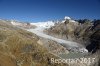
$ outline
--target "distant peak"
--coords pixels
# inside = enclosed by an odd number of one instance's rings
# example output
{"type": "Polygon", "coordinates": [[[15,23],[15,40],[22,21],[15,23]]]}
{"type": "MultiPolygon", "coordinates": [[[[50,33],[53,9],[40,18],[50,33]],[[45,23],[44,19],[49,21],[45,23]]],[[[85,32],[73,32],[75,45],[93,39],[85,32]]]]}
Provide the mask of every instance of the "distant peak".
{"type": "Polygon", "coordinates": [[[70,17],[66,16],[64,17],[65,21],[67,19],[72,19],[70,17]]]}

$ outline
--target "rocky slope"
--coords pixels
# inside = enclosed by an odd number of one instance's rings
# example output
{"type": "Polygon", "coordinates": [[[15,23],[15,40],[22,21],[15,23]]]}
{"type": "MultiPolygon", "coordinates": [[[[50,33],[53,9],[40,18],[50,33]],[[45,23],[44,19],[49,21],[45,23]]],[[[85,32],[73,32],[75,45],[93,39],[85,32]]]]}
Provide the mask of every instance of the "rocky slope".
{"type": "Polygon", "coordinates": [[[76,38],[74,34],[76,32],[78,33],[79,29],[76,29],[80,27],[81,29],[81,27],[78,22],[69,22],[67,19],[64,23],[60,22],[55,24],[55,26],[51,27],[52,28],[48,29],[47,33],[55,36],[59,38],[62,38],[68,40],[74,41],[76,38]],[[77,30],[78,31],[76,31],[76,30],[77,30]]]}
{"type": "Polygon", "coordinates": [[[85,19],[85,20],[78,21],[80,20],[78,20],[74,22],[70,20],[72,19],[66,19],[64,23],[64,20],[63,22],[59,22],[54,25],[56,26],[53,26],[50,28],[44,31],[48,34],[56,37],[63,39],[77,42],[85,46],[89,46],[88,45],[92,43],[90,42],[94,43],[92,41],[96,41],[97,42],[94,42],[99,44],[100,38],[100,20],[98,20],[94,21],[94,23],[91,21],[85,19]]]}
{"type": "MultiPolygon", "coordinates": [[[[96,57],[96,60],[99,60],[93,64],[89,65],[92,66],[99,66],[100,64],[100,59],[99,61],[100,57],[99,54],[100,56],[100,20],[94,20],[92,21],[87,19],[81,20],[70,21],[73,19],[66,19],[64,20],[57,23],[56,22],[54,27],[53,25],[51,28],[45,30],[45,31],[48,35],[55,36],[55,37],[67,40],[74,41],[85,46],[88,50],[90,54],[89,55],[88,57],[96,57]]],[[[75,65],[77,66],[77,64],[75,65]]],[[[87,66],[89,66],[88,64],[87,66]]]]}
{"type": "Polygon", "coordinates": [[[32,33],[26,31],[17,27],[12,25],[11,23],[4,21],[1,20],[0,23],[0,66],[67,66],[67,64],[55,64],[50,62],[50,59],[53,58],[58,58],[58,57],[50,53],[49,52],[46,48],[39,44],[39,37],[32,33]]]}

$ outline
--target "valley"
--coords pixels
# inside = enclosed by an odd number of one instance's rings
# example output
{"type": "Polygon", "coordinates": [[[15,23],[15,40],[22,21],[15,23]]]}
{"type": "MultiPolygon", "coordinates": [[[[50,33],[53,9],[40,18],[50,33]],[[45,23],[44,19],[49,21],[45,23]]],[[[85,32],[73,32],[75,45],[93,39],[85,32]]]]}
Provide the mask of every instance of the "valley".
{"type": "Polygon", "coordinates": [[[24,23],[12,20],[11,21],[5,20],[0,20],[0,40],[1,50],[0,52],[1,56],[0,56],[1,58],[6,57],[1,61],[0,64],[3,66],[6,66],[3,64],[8,63],[9,63],[10,66],[47,66],[73,66],[73,64],[65,63],[58,64],[54,63],[49,63],[51,62],[50,60],[51,58],[60,59],[71,59],[88,58],[94,58],[97,60],[92,64],[87,65],[87,63],[74,63],[75,66],[81,66],[79,65],[86,66],[93,66],[97,63],[99,63],[99,55],[100,41],[99,43],[100,37],[100,33],[99,29],[100,25],[99,21],[92,23],[94,22],[89,22],[89,20],[84,20],[78,21],[73,20],[69,17],[64,17],[66,18],[61,21],[54,22],[52,21],[43,22],[31,23],[24,23]],[[2,63],[1,62],[3,62],[7,59],[10,59],[4,63],[2,63]],[[81,22],[83,21],[84,23],[81,22]],[[12,61],[13,59],[13,63],[12,61]]]}

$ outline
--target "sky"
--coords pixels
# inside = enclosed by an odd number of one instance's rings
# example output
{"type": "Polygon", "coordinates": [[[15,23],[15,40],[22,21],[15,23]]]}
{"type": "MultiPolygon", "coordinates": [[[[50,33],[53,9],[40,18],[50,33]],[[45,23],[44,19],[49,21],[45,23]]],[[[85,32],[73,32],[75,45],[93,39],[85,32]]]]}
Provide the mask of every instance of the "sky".
{"type": "Polygon", "coordinates": [[[0,0],[0,19],[8,19],[12,20],[10,19],[16,20],[30,22],[35,22],[46,21],[53,20],[62,19],[66,16],[68,16],[74,19],[86,19],[84,18],[91,19],[100,19],[100,0],[0,0]]]}

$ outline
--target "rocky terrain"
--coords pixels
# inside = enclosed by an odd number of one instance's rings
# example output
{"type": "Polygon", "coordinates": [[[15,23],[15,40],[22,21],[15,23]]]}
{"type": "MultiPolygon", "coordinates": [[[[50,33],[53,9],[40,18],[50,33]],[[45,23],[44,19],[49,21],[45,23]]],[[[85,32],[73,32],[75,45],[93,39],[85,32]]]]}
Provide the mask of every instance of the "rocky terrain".
{"type": "Polygon", "coordinates": [[[74,41],[85,46],[85,47],[89,47],[87,46],[91,44],[91,43],[95,43],[98,47],[99,49],[100,45],[100,20],[96,20],[92,21],[86,19],[82,20],[77,20],[74,22],[70,20],[72,19],[65,19],[65,21],[61,22],[55,23],[55,25],[50,28],[45,30],[45,32],[49,35],[55,36],[55,37],[67,40],[74,41]]]}

